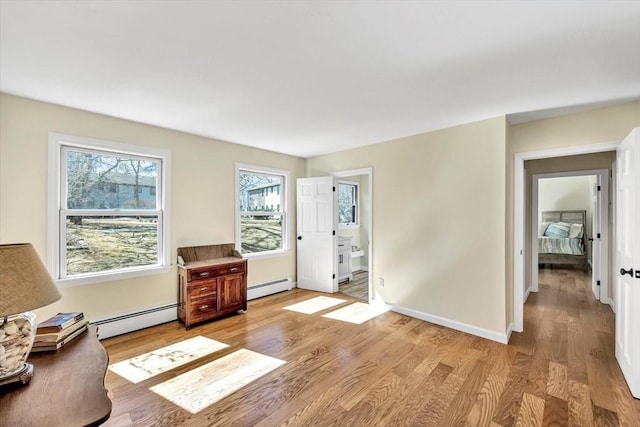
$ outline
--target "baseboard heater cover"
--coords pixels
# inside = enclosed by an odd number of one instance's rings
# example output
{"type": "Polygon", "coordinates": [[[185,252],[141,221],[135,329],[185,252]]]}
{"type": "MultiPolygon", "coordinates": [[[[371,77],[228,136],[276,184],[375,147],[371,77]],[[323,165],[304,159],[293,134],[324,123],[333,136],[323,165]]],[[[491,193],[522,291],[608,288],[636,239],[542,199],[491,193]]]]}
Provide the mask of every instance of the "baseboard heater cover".
{"type": "Polygon", "coordinates": [[[98,326],[99,339],[104,339],[138,330],[176,320],[177,318],[177,304],[174,303],[125,314],[91,322],[91,324],[98,326]]]}
{"type": "Polygon", "coordinates": [[[247,291],[247,299],[250,300],[255,299],[276,293],[291,290],[292,286],[292,283],[290,279],[284,278],[286,279],[282,279],[255,285],[248,286],[247,291]]]}

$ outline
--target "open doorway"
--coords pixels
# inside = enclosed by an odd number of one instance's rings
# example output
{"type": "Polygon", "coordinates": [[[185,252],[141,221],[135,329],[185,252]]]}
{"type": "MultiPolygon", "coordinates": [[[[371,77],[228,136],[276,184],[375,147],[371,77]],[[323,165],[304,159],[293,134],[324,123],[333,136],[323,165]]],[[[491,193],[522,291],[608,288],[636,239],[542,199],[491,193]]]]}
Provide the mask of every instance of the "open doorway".
{"type": "Polygon", "coordinates": [[[609,302],[608,259],[608,183],[609,169],[542,174],[532,175],[531,241],[531,278],[529,291],[538,292],[542,281],[556,280],[555,276],[565,274],[567,270],[581,270],[585,278],[591,282],[592,297],[605,303],[609,302]]]}
{"type": "Polygon", "coordinates": [[[338,292],[370,303],[374,298],[370,276],[371,262],[371,246],[372,238],[371,234],[372,202],[372,168],[335,172],[334,176],[338,177],[337,201],[338,228],[337,232],[338,250],[338,292]]]}

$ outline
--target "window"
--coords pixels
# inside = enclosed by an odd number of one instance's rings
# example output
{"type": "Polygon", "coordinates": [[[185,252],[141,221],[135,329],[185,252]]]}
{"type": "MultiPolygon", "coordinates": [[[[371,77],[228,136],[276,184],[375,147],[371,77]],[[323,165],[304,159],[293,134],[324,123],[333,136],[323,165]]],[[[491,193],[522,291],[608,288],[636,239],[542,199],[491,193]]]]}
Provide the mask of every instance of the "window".
{"type": "Polygon", "coordinates": [[[236,169],[236,189],[238,213],[237,217],[236,244],[238,250],[245,256],[271,254],[287,251],[287,244],[286,221],[288,172],[279,170],[243,165],[238,165],[236,169]]]}
{"type": "Polygon", "coordinates": [[[167,200],[167,173],[169,154],[163,150],[153,150],[63,135],[51,134],[50,139],[51,165],[57,178],[49,191],[57,197],[50,197],[52,216],[56,218],[56,224],[50,224],[50,242],[54,241],[55,248],[50,248],[51,270],[53,275],[63,283],[81,284],[135,276],[142,272],[156,271],[168,265],[166,242],[167,229],[165,225],[167,200]]]}
{"type": "Polygon", "coordinates": [[[342,227],[359,226],[358,194],[358,184],[353,182],[344,181],[340,181],[338,187],[338,212],[339,226],[342,227]]]}

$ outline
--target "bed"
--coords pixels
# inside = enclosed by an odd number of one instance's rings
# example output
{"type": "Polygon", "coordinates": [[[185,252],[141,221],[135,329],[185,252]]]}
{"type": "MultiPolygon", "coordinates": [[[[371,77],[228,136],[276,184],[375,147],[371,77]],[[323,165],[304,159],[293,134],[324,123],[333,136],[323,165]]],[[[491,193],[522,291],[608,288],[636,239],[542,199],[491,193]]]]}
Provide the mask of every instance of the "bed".
{"type": "Polygon", "coordinates": [[[586,211],[582,210],[559,210],[557,211],[543,211],[541,217],[541,222],[538,228],[538,261],[539,265],[549,264],[550,265],[568,265],[580,267],[586,271],[588,265],[586,248],[585,229],[586,211]]]}

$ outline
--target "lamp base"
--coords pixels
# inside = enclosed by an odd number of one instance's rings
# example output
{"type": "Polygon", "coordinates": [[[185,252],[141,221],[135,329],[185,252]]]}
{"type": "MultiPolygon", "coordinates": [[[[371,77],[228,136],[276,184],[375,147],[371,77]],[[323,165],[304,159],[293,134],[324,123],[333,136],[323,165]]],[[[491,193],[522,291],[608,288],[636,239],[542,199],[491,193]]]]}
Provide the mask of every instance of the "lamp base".
{"type": "Polygon", "coordinates": [[[33,376],[33,365],[30,363],[25,363],[22,369],[11,376],[6,378],[0,379],[0,387],[10,384],[19,382],[25,385],[29,383],[33,376]]]}

